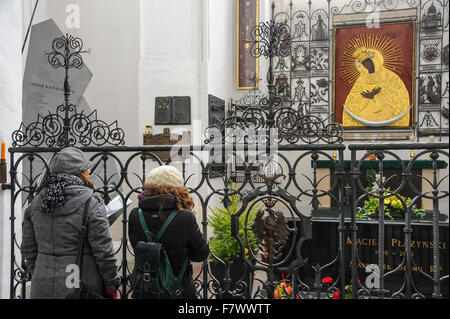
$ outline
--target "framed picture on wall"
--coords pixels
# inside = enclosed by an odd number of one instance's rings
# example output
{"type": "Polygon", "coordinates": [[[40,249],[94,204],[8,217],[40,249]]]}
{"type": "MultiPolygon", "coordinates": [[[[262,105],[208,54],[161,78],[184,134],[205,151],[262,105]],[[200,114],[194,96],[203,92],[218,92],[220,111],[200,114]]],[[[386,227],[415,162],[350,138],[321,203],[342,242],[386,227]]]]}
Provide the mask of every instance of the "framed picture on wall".
{"type": "Polygon", "coordinates": [[[236,62],[237,66],[236,70],[237,74],[237,89],[255,89],[258,85],[258,59],[254,57],[250,54],[250,45],[247,41],[251,40],[251,29],[259,23],[259,0],[236,0],[237,11],[236,20],[237,18],[236,51],[236,62]]]}
{"type": "Polygon", "coordinates": [[[416,22],[412,20],[402,22],[381,24],[376,28],[369,28],[364,25],[334,27],[334,73],[333,88],[335,121],[342,124],[345,129],[380,128],[411,128],[414,124],[415,102],[415,48],[416,22]]]}
{"type": "Polygon", "coordinates": [[[172,124],[190,124],[191,122],[191,100],[189,96],[174,96],[172,99],[172,124]]]}
{"type": "Polygon", "coordinates": [[[172,99],[169,95],[168,97],[156,97],[155,100],[155,124],[158,125],[166,124],[170,124],[172,120],[172,99]]]}

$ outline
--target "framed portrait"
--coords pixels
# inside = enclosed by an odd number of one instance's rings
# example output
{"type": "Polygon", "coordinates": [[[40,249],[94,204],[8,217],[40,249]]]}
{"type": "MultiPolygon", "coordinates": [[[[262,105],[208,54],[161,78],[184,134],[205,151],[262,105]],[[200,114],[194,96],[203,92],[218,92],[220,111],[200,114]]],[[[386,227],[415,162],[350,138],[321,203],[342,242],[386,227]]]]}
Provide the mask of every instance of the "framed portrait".
{"type": "Polygon", "coordinates": [[[364,25],[341,26],[333,28],[334,52],[333,107],[335,115],[335,121],[342,124],[345,129],[374,129],[411,128],[414,124],[415,102],[415,51],[416,23],[414,19],[400,22],[380,24],[377,28],[369,28],[364,25]]]}
{"type": "Polygon", "coordinates": [[[251,29],[259,23],[259,0],[236,0],[237,11],[236,20],[237,18],[236,51],[237,49],[236,55],[237,89],[255,89],[258,85],[258,58],[253,57],[250,53],[250,45],[247,41],[251,40],[251,29]]]}

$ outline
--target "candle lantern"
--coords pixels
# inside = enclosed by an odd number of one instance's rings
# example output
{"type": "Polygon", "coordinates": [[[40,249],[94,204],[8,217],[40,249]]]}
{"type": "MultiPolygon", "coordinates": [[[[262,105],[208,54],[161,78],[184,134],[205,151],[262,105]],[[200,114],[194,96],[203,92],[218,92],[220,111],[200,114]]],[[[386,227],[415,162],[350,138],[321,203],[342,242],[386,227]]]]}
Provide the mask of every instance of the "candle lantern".
{"type": "Polygon", "coordinates": [[[150,133],[151,125],[148,123],[147,122],[145,129],[145,135],[150,135],[150,133]]]}
{"type": "Polygon", "coordinates": [[[6,144],[2,142],[1,147],[0,168],[0,183],[2,183],[2,184],[7,182],[7,171],[6,166],[7,168],[6,159],[6,144]]]}

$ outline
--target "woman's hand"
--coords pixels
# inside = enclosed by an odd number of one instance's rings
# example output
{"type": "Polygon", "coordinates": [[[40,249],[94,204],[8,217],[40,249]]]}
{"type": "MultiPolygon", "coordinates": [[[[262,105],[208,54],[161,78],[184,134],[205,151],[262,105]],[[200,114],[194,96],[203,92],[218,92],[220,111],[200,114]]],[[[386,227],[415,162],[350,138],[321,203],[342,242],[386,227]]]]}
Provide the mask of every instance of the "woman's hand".
{"type": "Polygon", "coordinates": [[[118,297],[118,291],[116,290],[105,289],[106,293],[106,299],[117,299],[118,297]]]}

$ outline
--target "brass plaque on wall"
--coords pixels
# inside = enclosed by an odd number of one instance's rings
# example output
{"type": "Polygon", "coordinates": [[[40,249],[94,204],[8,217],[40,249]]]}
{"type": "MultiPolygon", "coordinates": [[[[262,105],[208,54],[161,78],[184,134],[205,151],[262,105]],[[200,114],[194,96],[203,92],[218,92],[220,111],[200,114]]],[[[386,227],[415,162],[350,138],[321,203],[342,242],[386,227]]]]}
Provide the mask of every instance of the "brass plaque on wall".
{"type": "Polygon", "coordinates": [[[189,96],[176,96],[172,97],[172,123],[170,124],[190,124],[191,122],[191,101],[189,96]]]}
{"type": "Polygon", "coordinates": [[[155,125],[166,125],[170,124],[174,125],[181,124],[191,124],[191,101],[189,96],[170,96],[166,97],[155,97],[155,125]]]}
{"type": "Polygon", "coordinates": [[[155,123],[156,125],[165,124],[171,124],[172,119],[171,118],[172,102],[172,98],[170,97],[156,97],[155,100],[155,123]]]}

